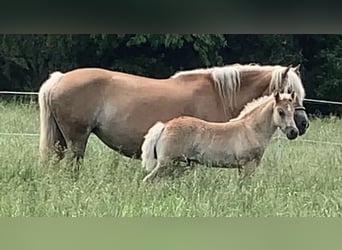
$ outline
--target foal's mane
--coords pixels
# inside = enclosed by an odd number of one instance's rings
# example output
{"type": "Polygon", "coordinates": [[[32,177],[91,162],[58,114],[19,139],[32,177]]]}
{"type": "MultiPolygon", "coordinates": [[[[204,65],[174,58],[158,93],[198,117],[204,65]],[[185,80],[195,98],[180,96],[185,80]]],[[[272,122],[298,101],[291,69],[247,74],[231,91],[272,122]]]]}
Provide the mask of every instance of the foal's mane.
{"type": "MultiPolygon", "coordinates": [[[[231,121],[235,121],[243,119],[255,110],[260,107],[266,106],[266,105],[272,101],[273,102],[275,102],[275,99],[273,94],[270,95],[261,97],[260,97],[246,104],[245,106],[238,116],[238,117],[229,120],[231,121]]],[[[283,100],[287,99],[291,99],[291,94],[287,93],[280,93],[280,99],[283,100]]]]}
{"type": "Polygon", "coordinates": [[[273,94],[270,94],[272,95],[260,97],[246,104],[245,106],[238,116],[238,117],[231,119],[230,120],[230,121],[234,121],[239,120],[244,118],[253,111],[261,106],[263,106],[267,104],[269,102],[274,100],[273,94]]]}
{"type": "Polygon", "coordinates": [[[286,92],[295,91],[300,104],[302,104],[305,94],[303,86],[300,78],[293,70],[289,70],[286,82],[283,83],[282,75],[286,67],[278,65],[270,65],[248,64],[244,65],[237,64],[228,65],[219,67],[205,68],[178,72],[170,78],[175,78],[188,75],[203,74],[210,74],[213,79],[214,85],[221,99],[222,103],[227,104],[223,106],[226,113],[228,108],[234,109],[236,102],[236,96],[240,89],[241,85],[241,75],[245,72],[252,71],[271,72],[271,76],[269,84],[269,94],[276,90],[280,91],[282,90],[286,92]]]}

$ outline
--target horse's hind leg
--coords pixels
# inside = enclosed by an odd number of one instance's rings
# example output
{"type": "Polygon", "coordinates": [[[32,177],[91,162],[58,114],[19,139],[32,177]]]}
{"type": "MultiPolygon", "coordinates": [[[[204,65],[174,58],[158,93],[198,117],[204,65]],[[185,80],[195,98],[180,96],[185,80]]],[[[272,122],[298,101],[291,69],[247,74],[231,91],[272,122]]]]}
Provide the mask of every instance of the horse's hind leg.
{"type": "Polygon", "coordinates": [[[76,169],[78,170],[79,168],[85,152],[86,146],[91,130],[90,128],[86,127],[74,126],[73,128],[72,126],[68,127],[64,126],[65,127],[61,128],[62,132],[63,132],[67,147],[70,151],[68,156],[69,160],[73,163],[76,163],[76,169]]]}
{"type": "Polygon", "coordinates": [[[78,165],[78,167],[83,159],[86,147],[87,142],[90,134],[90,132],[86,132],[83,134],[76,138],[76,137],[73,138],[68,141],[68,147],[69,147],[72,154],[71,157],[72,160],[76,161],[76,162],[78,165]]]}
{"type": "Polygon", "coordinates": [[[58,140],[56,140],[55,145],[54,151],[57,157],[58,162],[59,161],[63,159],[65,155],[65,150],[67,149],[67,145],[63,135],[62,135],[61,131],[58,130],[57,134],[58,138],[58,140]]]}

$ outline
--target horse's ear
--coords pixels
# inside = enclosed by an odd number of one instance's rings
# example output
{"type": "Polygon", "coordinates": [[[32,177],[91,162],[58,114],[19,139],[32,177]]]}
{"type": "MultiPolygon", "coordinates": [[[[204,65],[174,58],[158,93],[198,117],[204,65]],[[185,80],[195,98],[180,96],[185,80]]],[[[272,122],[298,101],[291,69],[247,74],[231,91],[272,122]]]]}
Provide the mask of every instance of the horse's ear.
{"type": "Polygon", "coordinates": [[[277,104],[280,100],[280,95],[279,91],[275,91],[273,94],[276,102],[277,104]]]}
{"type": "Polygon", "coordinates": [[[300,73],[300,66],[302,65],[298,64],[297,66],[293,68],[294,71],[299,77],[300,73]]]}
{"type": "Polygon", "coordinates": [[[293,65],[289,65],[284,71],[282,74],[282,79],[285,79],[288,73],[292,66],[293,65]]]}

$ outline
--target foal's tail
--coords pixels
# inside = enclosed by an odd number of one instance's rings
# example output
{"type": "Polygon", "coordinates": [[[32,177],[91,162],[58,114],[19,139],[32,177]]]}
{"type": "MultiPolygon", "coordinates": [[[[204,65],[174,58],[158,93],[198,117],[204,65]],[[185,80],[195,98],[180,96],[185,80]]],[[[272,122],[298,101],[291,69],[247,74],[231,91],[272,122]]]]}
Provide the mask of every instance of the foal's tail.
{"type": "Polygon", "coordinates": [[[39,97],[40,119],[40,144],[39,146],[40,154],[43,159],[47,157],[51,151],[55,148],[55,144],[60,141],[61,133],[58,127],[54,117],[51,111],[50,102],[50,97],[51,89],[61,78],[64,74],[60,72],[55,72],[50,75],[49,79],[44,82],[41,87],[39,91],[39,97]]]}
{"type": "Polygon", "coordinates": [[[142,156],[141,154],[142,162],[142,167],[148,171],[149,172],[150,172],[155,168],[157,164],[156,145],[165,127],[165,124],[161,122],[157,122],[154,126],[150,128],[148,132],[145,136],[145,139],[142,145],[142,156]]]}

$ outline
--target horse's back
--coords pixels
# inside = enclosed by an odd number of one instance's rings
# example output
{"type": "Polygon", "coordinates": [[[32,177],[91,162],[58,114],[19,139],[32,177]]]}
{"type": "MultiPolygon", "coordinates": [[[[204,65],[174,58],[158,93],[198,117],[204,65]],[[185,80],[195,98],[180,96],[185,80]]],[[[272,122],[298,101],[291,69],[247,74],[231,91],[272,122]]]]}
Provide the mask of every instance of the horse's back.
{"type": "Polygon", "coordinates": [[[75,69],[64,73],[62,78],[58,84],[58,88],[66,88],[70,89],[72,88],[83,87],[90,84],[103,84],[101,85],[110,84],[114,84],[117,82],[124,82],[129,85],[131,83],[148,84],[166,81],[170,79],[158,79],[141,76],[122,72],[99,68],[78,68],[80,69],[75,69]]]}
{"type": "Polygon", "coordinates": [[[119,102],[121,99],[126,100],[128,95],[135,99],[135,95],[141,95],[141,91],[133,91],[138,89],[145,90],[149,90],[149,87],[153,82],[160,81],[156,79],[152,79],[120,72],[97,68],[84,68],[80,69],[77,69],[64,73],[64,75],[54,87],[51,93],[51,101],[57,106],[68,106],[65,108],[72,106],[74,110],[82,110],[82,107],[86,108],[88,106],[91,108],[99,107],[105,103],[113,104],[112,101],[119,102]]]}
{"type": "Polygon", "coordinates": [[[193,130],[201,128],[206,126],[210,123],[202,119],[196,117],[190,116],[178,116],[180,117],[176,117],[170,120],[165,123],[165,127],[170,130],[193,130]]]}

